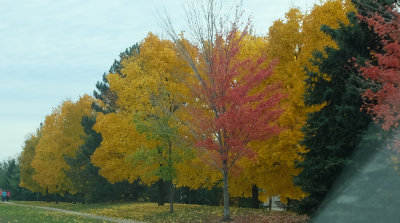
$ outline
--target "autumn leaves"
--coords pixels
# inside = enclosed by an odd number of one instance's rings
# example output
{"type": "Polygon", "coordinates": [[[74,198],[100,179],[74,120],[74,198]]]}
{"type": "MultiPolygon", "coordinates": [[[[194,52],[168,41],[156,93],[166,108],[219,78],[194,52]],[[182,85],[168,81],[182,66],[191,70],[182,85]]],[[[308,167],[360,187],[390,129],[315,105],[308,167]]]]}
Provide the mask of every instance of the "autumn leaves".
{"type": "MultiPolygon", "coordinates": [[[[301,142],[305,136],[301,129],[306,123],[308,114],[319,110],[326,105],[324,101],[307,106],[303,98],[306,90],[311,91],[313,86],[305,86],[306,71],[319,71],[310,61],[315,51],[323,51],[326,46],[337,48],[336,43],[320,29],[323,24],[335,28],[349,23],[346,14],[355,10],[350,1],[328,1],[320,5],[316,5],[310,13],[304,14],[297,9],[290,9],[284,19],[274,22],[267,37],[255,36],[247,32],[247,27],[239,31],[238,20],[234,19],[227,31],[209,30],[213,35],[205,37],[200,44],[170,32],[172,41],[161,38],[151,33],[142,41],[121,55],[121,61],[116,61],[103,83],[99,83],[95,99],[85,94],[78,102],[65,101],[47,117],[42,127],[27,140],[21,160],[21,185],[32,190],[54,193],[74,193],[78,191],[67,174],[71,166],[65,161],[66,157],[73,157],[88,137],[81,124],[82,116],[95,118],[94,130],[101,135],[101,143],[90,156],[90,162],[100,168],[98,173],[112,183],[127,180],[131,182],[138,180],[142,183],[149,185],[161,180],[170,182],[171,187],[187,186],[194,189],[201,187],[210,188],[216,184],[224,188],[224,218],[229,220],[229,195],[249,197],[253,188],[259,188],[260,200],[265,201],[269,196],[279,195],[284,202],[288,198],[299,199],[306,195],[291,181],[301,170],[295,167],[295,163],[303,158],[299,156],[307,150],[301,142]]],[[[381,65],[398,64],[388,59],[391,55],[377,54],[381,65]]],[[[365,75],[373,80],[376,68],[372,64],[363,69],[365,75]]],[[[385,50],[394,54],[399,42],[386,46],[385,50]]],[[[376,97],[377,92],[367,93],[364,97],[376,97]]],[[[375,105],[372,112],[380,112],[375,105]]],[[[321,78],[329,82],[324,73],[321,78]]],[[[384,28],[380,35],[386,34],[384,28]]]]}

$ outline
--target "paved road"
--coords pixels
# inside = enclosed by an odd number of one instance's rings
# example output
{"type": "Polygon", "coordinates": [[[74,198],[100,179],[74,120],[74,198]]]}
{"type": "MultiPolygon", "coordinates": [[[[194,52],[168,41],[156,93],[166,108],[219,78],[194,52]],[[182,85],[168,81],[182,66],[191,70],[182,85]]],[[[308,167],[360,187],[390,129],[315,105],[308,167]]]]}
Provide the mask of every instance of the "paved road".
{"type": "Polygon", "coordinates": [[[133,221],[134,220],[120,219],[111,217],[96,215],[89,214],[73,211],[63,209],[47,207],[37,206],[27,205],[23,204],[19,204],[11,202],[4,202],[3,204],[15,205],[31,207],[47,210],[61,212],[65,213],[70,214],[87,217],[101,220],[119,223],[143,223],[145,222],[133,221]]]}
{"type": "Polygon", "coordinates": [[[368,153],[368,159],[360,159],[356,156],[352,160],[353,164],[343,174],[337,181],[337,185],[331,190],[326,199],[311,222],[318,223],[335,223],[340,222],[363,223],[400,223],[400,178],[399,171],[394,169],[395,165],[391,159],[393,154],[397,155],[384,147],[384,149],[377,149],[375,153],[368,153]]]}

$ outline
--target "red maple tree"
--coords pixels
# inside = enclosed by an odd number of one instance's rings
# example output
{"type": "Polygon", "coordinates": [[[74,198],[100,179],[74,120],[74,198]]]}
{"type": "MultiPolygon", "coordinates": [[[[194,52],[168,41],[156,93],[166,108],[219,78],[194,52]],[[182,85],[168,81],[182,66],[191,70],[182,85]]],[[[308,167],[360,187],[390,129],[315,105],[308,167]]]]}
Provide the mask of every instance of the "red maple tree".
{"type": "Polygon", "coordinates": [[[363,16],[359,15],[360,19],[368,23],[369,27],[379,36],[382,46],[382,53],[373,53],[374,60],[366,63],[366,66],[362,67],[361,70],[365,78],[371,80],[375,87],[371,89],[366,90],[363,94],[364,99],[366,99],[366,103],[364,107],[367,111],[373,115],[376,122],[381,124],[383,129],[388,130],[399,126],[400,116],[400,38],[400,13],[390,8],[386,8],[384,13],[376,13],[369,16],[363,16]]]}
{"type": "Polygon", "coordinates": [[[199,86],[192,88],[194,95],[202,105],[192,108],[192,116],[196,118],[196,127],[201,130],[202,138],[196,142],[196,147],[205,148],[208,161],[213,163],[222,173],[224,186],[224,219],[229,219],[229,206],[228,175],[234,168],[237,161],[244,157],[253,158],[256,154],[249,144],[254,141],[264,140],[280,132],[280,128],[275,123],[283,111],[278,105],[284,96],[280,91],[281,85],[277,83],[266,82],[272,74],[276,61],[271,62],[268,66],[265,66],[266,57],[262,56],[241,61],[237,57],[240,51],[242,39],[246,37],[247,33],[238,31],[234,26],[226,35],[217,34],[212,49],[212,54],[206,55],[208,62],[203,76],[198,76],[199,86]]]}

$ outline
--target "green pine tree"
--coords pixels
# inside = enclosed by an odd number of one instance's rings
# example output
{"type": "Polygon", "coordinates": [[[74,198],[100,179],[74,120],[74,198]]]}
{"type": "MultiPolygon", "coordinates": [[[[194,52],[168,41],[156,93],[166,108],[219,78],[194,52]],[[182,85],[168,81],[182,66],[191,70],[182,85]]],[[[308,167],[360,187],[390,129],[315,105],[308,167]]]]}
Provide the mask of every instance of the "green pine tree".
{"type": "Polygon", "coordinates": [[[31,192],[26,189],[19,186],[20,178],[20,168],[19,164],[15,158],[12,158],[2,162],[0,164],[0,188],[4,190],[8,190],[11,194],[11,200],[32,200],[36,197],[35,193],[31,192]]]}
{"type": "Polygon", "coordinates": [[[369,134],[369,128],[375,128],[370,117],[360,109],[362,106],[361,89],[365,88],[366,83],[359,74],[358,70],[352,57],[361,63],[370,57],[370,49],[377,49],[377,40],[375,35],[369,31],[366,25],[359,21],[354,12],[348,15],[350,22],[349,26],[342,24],[337,30],[323,25],[322,30],[330,36],[338,45],[337,49],[327,47],[323,52],[314,52],[313,65],[319,68],[317,72],[308,71],[306,81],[305,103],[310,106],[326,103],[322,109],[309,115],[307,122],[303,129],[305,137],[302,143],[309,150],[303,154],[304,160],[296,165],[303,170],[294,180],[308,196],[301,200],[296,208],[298,212],[312,215],[317,210],[332,188],[343,169],[350,165],[354,165],[353,154],[356,148],[365,147],[358,156],[364,156],[373,151],[377,141],[374,134],[369,134]]]}
{"type": "Polygon", "coordinates": [[[98,174],[99,168],[93,165],[90,161],[90,157],[100,144],[102,140],[101,135],[93,130],[92,128],[96,121],[95,117],[90,117],[84,116],[82,119],[82,125],[87,136],[85,139],[85,143],[81,146],[77,152],[75,157],[66,157],[66,161],[71,167],[67,174],[72,181],[76,190],[78,191],[78,199],[86,203],[122,200],[137,200],[140,192],[144,191],[144,187],[139,185],[138,182],[130,183],[125,181],[113,184],[110,183],[104,178],[98,174]]]}
{"type": "Polygon", "coordinates": [[[70,168],[67,175],[72,181],[76,190],[82,195],[82,201],[86,203],[96,201],[103,201],[106,199],[110,199],[110,196],[107,194],[109,190],[109,183],[102,177],[98,173],[99,168],[93,165],[90,161],[90,157],[93,153],[96,148],[100,145],[101,141],[101,135],[94,131],[92,128],[95,122],[95,117],[90,117],[84,116],[82,119],[82,125],[86,134],[85,141],[83,145],[82,144],[74,157],[67,157],[65,158],[70,168]]]}
{"type": "MultiPolygon", "coordinates": [[[[74,157],[66,157],[66,161],[71,167],[67,174],[71,178],[75,188],[83,201],[88,202],[119,200],[133,200],[137,199],[139,195],[138,193],[143,190],[143,186],[139,186],[137,181],[131,184],[127,182],[122,182],[114,184],[109,183],[106,179],[99,175],[99,168],[92,164],[90,158],[94,152],[100,145],[102,141],[101,135],[92,129],[97,120],[95,116],[90,117],[84,116],[81,122],[86,135],[84,144],[82,144],[74,157]]],[[[116,103],[117,99],[117,95],[111,90],[106,77],[108,75],[104,74],[102,82],[97,82],[96,89],[93,94],[96,99],[101,100],[104,106],[100,106],[98,103],[93,103],[92,107],[94,111],[98,112],[107,113],[115,112],[119,109],[116,103]]],[[[139,53],[139,45],[136,44],[119,54],[120,60],[115,60],[109,71],[111,73],[117,73],[121,75],[121,69],[123,68],[120,62],[133,54],[139,53]]]]}

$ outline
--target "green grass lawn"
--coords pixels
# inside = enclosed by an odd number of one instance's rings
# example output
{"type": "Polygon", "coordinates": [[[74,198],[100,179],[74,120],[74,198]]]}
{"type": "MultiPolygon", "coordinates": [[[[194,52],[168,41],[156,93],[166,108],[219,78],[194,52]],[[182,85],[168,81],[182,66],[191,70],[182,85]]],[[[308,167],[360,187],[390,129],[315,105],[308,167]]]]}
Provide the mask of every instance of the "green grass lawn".
{"type": "MultiPolygon", "coordinates": [[[[222,218],[223,208],[220,207],[200,205],[178,204],[174,205],[174,214],[169,214],[169,203],[163,206],[159,206],[155,203],[111,203],[89,204],[81,204],[61,203],[57,204],[53,202],[17,202],[20,203],[31,205],[52,207],[93,214],[111,217],[129,219],[140,221],[149,222],[181,223],[186,222],[207,222],[214,223],[219,222],[222,218]]],[[[276,222],[295,223],[306,222],[308,218],[304,216],[300,216],[289,212],[270,211],[263,209],[256,209],[231,207],[231,216],[234,223],[258,222],[256,223],[276,222]]]]}
{"type": "Polygon", "coordinates": [[[32,207],[27,207],[12,205],[5,204],[0,201],[0,223],[14,223],[12,222],[27,223],[74,223],[72,222],[81,223],[99,223],[106,222],[100,220],[79,216],[51,211],[44,210],[32,207]]]}

